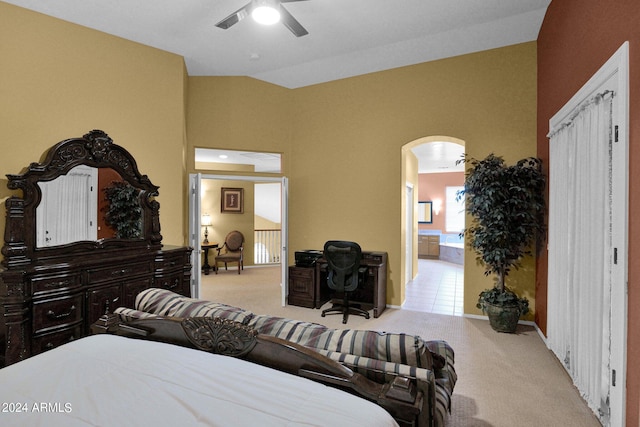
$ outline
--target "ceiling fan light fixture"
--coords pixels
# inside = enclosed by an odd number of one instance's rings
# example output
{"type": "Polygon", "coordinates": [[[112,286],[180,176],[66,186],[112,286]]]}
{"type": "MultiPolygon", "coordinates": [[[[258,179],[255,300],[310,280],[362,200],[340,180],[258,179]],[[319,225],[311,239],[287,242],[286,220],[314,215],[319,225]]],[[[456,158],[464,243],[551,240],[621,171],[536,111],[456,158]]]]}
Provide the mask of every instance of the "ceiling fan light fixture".
{"type": "Polygon", "coordinates": [[[280,21],[280,14],[278,4],[276,1],[264,0],[257,0],[251,13],[254,20],[259,23],[265,25],[272,25],[280,21]]]}

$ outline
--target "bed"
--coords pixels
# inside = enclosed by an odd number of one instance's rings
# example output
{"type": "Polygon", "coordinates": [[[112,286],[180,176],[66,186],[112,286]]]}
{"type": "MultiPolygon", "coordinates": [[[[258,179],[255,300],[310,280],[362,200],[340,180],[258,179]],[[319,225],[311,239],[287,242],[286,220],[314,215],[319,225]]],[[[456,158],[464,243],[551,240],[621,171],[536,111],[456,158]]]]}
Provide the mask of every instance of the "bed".
{"type": "Polygon", "coordinates": [[[144,319],[124,324],[116,323],[106,315],[104,321],[93,329],[96,334],[69,343],[0,370],[1,424],[15,426],[58,426],[115,425],[156,426],[173,425],[240,426],[248,425],[277,426],[311,425],[318,426],[382,426],[411,425],[421,407],[420,396],[399,378],[392,384],[377,384],[314,352],[277,338],[258,335],[245,326],[228,320],[205,318],[178,318],[144,319]]]}

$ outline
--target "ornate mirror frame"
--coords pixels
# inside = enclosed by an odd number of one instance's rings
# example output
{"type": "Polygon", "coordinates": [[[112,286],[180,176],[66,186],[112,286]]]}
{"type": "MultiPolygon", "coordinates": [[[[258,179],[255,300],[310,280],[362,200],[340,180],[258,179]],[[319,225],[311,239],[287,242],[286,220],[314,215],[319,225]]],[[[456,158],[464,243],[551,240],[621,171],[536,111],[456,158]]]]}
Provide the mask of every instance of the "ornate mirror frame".
{"type": "Polygon", "coordinates": [[[127,150],[113,143],[112,139],[102,130],[92,130],[81,138],[72,138],[60,142],[49,150],[43,163],[31,163],[22,174],[7,174],[9,190],[22,190],[23,197],[11,196],[6,201],[6,219],[4,245],[1,252],[4,256],[3,265],[9,269],[17,268],[36,262],[53,261],[73,254],[92,253],[117,248],[160,248],[162,237],[160,233],[159,204],[154,198],[158,195],[158,187],[152,184],[147,176],[139,173],[135,160],[127,150]],[[142,214],[142,238],[132,240],[113,238],[90,241],[80,241],[52,247],[36,247],[36,209],[42,198],[39,182],[49,181],[66,174],[77,165],[85,165],[98,168],[110,168],[118,172],[124,180],[134,187],[140,190],[139,197],[142,214]]]}

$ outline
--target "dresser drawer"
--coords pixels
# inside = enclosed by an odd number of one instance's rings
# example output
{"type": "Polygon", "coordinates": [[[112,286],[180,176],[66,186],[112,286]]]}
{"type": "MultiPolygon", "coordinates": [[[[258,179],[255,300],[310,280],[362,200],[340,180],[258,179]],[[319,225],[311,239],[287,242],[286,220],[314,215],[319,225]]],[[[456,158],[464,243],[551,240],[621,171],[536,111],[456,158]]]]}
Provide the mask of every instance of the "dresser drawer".
{"type": "Polygon", "coordinates": [[[164,253],[159,256],[155,259],[155,268],[160,269],[167,270],[175,268],[182,268],[186,265],[190,264],[191,251],[177,251],[174,253],[164,253]]]}
{"type": "Polygon", "coordinates": [[[178,272],[158,277],[155,278],[155,282],[154,286],[158,288],[166,289],[179,294],[185,295],[184,284],[184,278],[185,276],[183,270],[178,272]]]}
{"type": "Polygon", "coordinates": [[[82,328],[80,323],[78,325],[59,331],[41,335],[42,336],[35,337],[32,342],[32,354],[34,355],[54,348],[82,337],[82,328]]]}
{"type": "Polygon", "coordinates": [[[36,333],[52,328],[63,325],[81,321],[83,318],[83,298],[82,294],[76,294],[58,298],[34,302],[33,313],[33,331],[36,333]]]}
{"type": "Polygon", "coordinates": [[[123,296],[123,300],[121,306],[129,308],[135,307],[135,298],[140,292],[153,286],[153,281],[151,277],[139,279],[132,281],[127,281],[124,283],[123,296]]]}
{"type": "Polygon", "coordinates": [[[142,262],[135,264],[128,264],[116,265],[108,267],[92,269],[88,270],[88,278],[89,284],[93,284],[125,278],[135,275],[148,273],[152,273],[152,266],[150,262],[142,262]]]}
{"type": "Polygon", "coordinates": [[[54,291],[67,290],[81,286],[80,275],[78,274],[59,274],[57,275],[47,275],[35,276],[31,277],[32,291],[35,296],[36,294],[54,291]]]}

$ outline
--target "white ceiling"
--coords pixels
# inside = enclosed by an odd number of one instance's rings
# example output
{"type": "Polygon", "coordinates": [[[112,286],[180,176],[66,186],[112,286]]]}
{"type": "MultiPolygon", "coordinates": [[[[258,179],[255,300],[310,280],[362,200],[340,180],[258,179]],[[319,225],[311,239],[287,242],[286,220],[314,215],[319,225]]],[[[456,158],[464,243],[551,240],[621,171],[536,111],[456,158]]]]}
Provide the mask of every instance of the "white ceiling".
{"type": "MultiPolygon", "coordinates": [[[[254,152],[231,150],[226,150],[207,148],[195,148],[195,161],[206,163],[218,163],[230,165],[237,165],[241,167],[251,166],[254,172],[278,173],[282,173],[281,155],[276,153],[254,152]]],[[[231,168],[230,170],[241,171],[245,171],[248,169],[235,169],[231,168]]]]}
{"type": "Polygon", "coordinates": [[[215,27],[216,23],[246,4],[249,0],[3,0],[3,1],[183,56],[190,76],[248,76],[289,88],[296,88],[353,76],[536,40],[550,0],[312,0],[287,3],[283,6],[309,31],[308,35],[297,38],[284,25],[264,26],[256,23],[249,17],[226,30],[215,27]]]}
{"type": "Polygon", "coordinates": [[[466,166],[463,164],[456,165],[456,161],[460,159],[464,152],[464,146],[449,142],[426,142],[411,149],[418,159],[418,173],[464,172],[466,166]]]}
{"type": "MultiPolygon", "coordinates": [[[[297,88],[363,74],[536,40],[550,0],[312,0],[287,3],[283,6],[309,31],[308,35],[297,38],[284,25],[262,26],[248,17],[226,30],[215,27],[216,23],[247,4],[247,0],[1,0],[9,3],[180,55],[184,58],[190,76],[248,76],[288,88],[297,88]]],[[[428,143],[412,149],[419,159],[420,173],[453,171],[462,149],[454,144],[428,143]]]]}

